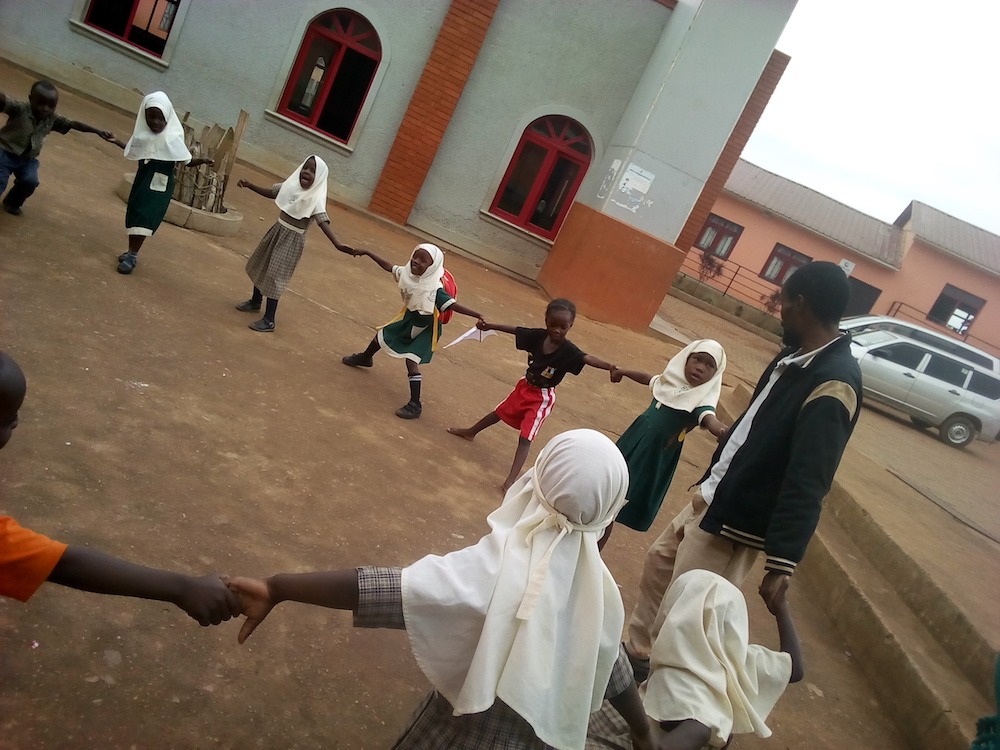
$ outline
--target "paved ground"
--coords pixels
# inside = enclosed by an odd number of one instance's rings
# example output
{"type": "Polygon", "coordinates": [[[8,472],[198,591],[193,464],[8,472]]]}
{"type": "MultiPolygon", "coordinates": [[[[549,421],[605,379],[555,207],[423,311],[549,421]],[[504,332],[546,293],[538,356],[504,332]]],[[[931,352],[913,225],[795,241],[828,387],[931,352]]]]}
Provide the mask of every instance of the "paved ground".
{"type": "MultiPolygon", "coordinates": [[[[247,217],[239,237],[217,240],[165,225],[148,244],[135,275],[116,275],[114,257],[123,250],[123,205],[112,193],[127,165],[119,151],[93,137],[51,135],[43,152],[42,185],[19,220],[0,213],[1,340],[29,374],[29,394],[15,438],[0,457],[0,509],[57,538],[101,548],[143,563],[183,570],[253,574],[409,561],[470,543],[483,533],[516,441],[514,432],[497,426],[470,445],[445,434],[447,425],[471,423],[500,400],[523,369],[523,360],[504,337],[449,349],[426,369],[424,418],[407,424],[391,414],[407,398],[403,366],[383,357],[371,372],[348,370],[338,358],[361,347],[399,305],[392,279],[369,261],[341,256],[314,230],[291,288],[280,304],[276,334],[255,334],[245,327],[251,318],[231,308],[250,291],[242,265],[276,214],[272,202],[235,189],[229,201],[247,217]]],[[[0,599],[0,728],[4,747],[387,747],[426,687],[401,633],[353,631],[347,615],[285,605],[240,649],[233,624],[203,631],[170,607],[45,587],[28,605],[0,599]]],[[[794,597],[809,660],[806,682],[790,688],[773,716],[772,741],[740,740],[739,747],[904,747],[827,620],[800,590],[794,597]]],[[[903,465],[912,438],[924,482],[955,497],[990,497],[975,486],[996,469],[988,446],[960,453],[868,411],[863,422],[903,465]],[[930,461],[980,461],[941,486],[928,480],[930,461]]],[[[560,403],[538,443],[570,427],[590,425],[615,437],[644,408],[648,395],[638,386],[608,384],[604,373],[588,371],[560,386],[560,403]]],[[[447,263],[460,282],[460,298],[498,322],[539,324],[545,300],[537,290],[452,254],[447,263]]],[[[631,607],[645,547],[685,500],[684,491],[708,460],[712,443],[700,432],[692,438],[660,519],[648,535],[617,531],[606,556],[631,607]]],[[[572,336],[587,352],[654,371],[677,349],[657,340],[580,318],[572,336]]],[[[772,346],[688,308],[675,315],[676,325],[713,333],[730,351],[734,374],[754,379],[772,346]]],[[[345,241],[403,259],[414,237],[349,211],[332,209],[333,224],[345,241]]],[[[62,113],[126,133],[130,121],[81,98],[63,95],[62,113]]],[[[748,583],[755,636],[774,645],[773,627],[748,583]]],[[[8,91],[26,91],[30,78],[0,66],[8,91]]],[[[270,177],[239,168],[237,175],[267,184],[270,177]]],[[[459,317],[446,335],[465,330],[459,317]]]]}

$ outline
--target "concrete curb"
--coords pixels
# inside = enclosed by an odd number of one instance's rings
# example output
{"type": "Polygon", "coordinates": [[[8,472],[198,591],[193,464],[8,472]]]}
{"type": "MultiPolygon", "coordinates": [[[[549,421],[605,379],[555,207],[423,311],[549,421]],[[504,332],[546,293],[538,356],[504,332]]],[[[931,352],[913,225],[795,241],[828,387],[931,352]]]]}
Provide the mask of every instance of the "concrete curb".
{"type": "MultiPolygon", "coordinates": [[[[168,223],[202,233],[218,236],[235,236],[239,231],[243,218],[241,213],[229,208],[226,213],[222,214],[210,212],[188,206],[172,199],[164,219],[168,223]]],[[[115,194],[122,200],[127,203],[134,179],[134,173],[126,173],[116,188],[115,194]]]]}

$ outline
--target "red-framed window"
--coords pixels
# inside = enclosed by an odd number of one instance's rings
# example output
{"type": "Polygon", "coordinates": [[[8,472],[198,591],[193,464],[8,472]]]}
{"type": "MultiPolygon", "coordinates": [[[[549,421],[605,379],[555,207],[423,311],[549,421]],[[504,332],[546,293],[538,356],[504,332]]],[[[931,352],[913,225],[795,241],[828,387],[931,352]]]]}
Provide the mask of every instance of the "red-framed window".
{"type": "Polygon", "coordinates": [[[700,249],[708,252],[722,259],[728,259],[744,228],[741,226],[714,214],[710,214],[695,244],[700,249]]]}
{"type": "Polygon", "coordinates": [[[349,10],[339,9],[323,13],[312,21],[307,29],[278,106],[278,112],[300,123],[345,143],[349,140],[367,96],[382,56],[381,42],[375,30],[365,18],[349,10]]]}
{"type": "Polygon", "coordinates": [[[526,128],[505,173],[490,209],[491,213],[544,238],[554,239],[591,162],[592,148],[590,136],[584,127],[574,120],[565,116],[551,115],[536,119],[526,128]]]}
{"type": "Polygon", "coordinates": [[[117,38],[129,44],[159,57],[163,55],[181,0],[91,0],[84,19],[85,24],[117,38]]]}
{"type": "Polygon", "coordinates": [[[776,244],[760,274],[761,277],[780,285],[797,269],[812,261],[812,258],[780,244],[776,244]]]}

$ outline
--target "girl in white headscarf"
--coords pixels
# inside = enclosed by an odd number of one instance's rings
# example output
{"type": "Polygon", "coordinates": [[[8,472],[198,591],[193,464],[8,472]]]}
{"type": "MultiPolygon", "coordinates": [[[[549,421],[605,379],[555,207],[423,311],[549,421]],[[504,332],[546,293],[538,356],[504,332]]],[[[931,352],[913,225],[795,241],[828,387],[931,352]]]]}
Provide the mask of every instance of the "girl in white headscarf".
{"type": "Polygon", "coordinates": [[[158,91],[145,96],[142,101],[131,138],[125,143],[117,138],[111,141],[123,149],[126,158],[137,163],[137,169],[128,200],[125,220],[128,239],[128,251],[118,256],[118,273],[131,274],[137,263],[137,255],[146,238],[155,232],[166,214],[174,190],[175,172],[178,164],[194,167],[215,163],[210,158],[194,159],[185,144],[183,128],[167,95],[158,91]]]}
{"type": "MultiPolygon", "coordinates": [[[[765,721],[789,683],[798,682],[805,676],[801,646],[783,588],[768,609],[777,621],[780,652],[749,643],[748,613],[745,598],[738,588],[716,573],[695,569],[682,574],[669,586],[659,610],[664,621],[651,650],[650,674],[641,690],[646,713],[660,724],[673,749],[700,750],[703,746],[724,747],[734,734],[753,733],[764,739],[772,734],[765,721]]],[[[628,748],[623,721],[606,706],[590,720],[587,748],[628,748]]]]}
{"type": "Polygon", "coordinates": [[[589,714],[598,709],[606,695],[628,721],[638,747],[649,747],[650,725],[641,708],[629,665],[618,645],[625,612],[616,583],[600,556],[596,541],[624,502],[629,479],[625,462],[612,441],[592,430],[574,430],[557,436],[543,448],[535,465],[509,490],[503,504],[487,518],[491,532],[474,545],[441,557],[430,555],[402,570],[391,568],[359,568],[324,574],[280,575],[264,580],[238,578],[228,584],[243,597],[246,619],[238,639],[243,642],[277,602],[291,600],[355,611],[355,626],[406,628],[417,663],[434,687],[394,748],[583,748],[589,714]]]}
{"type": "Polygon", "coordinates": [[[235,307],[242,312],[260,312],[264,297],[268,299],[262,318],[250,324],[249,329],[259,332],[274,332],[277,302],[290,280],[304,249],[304,235],[310,223],[315,221],[330,241],[339,251],[352,255],[358,254],[352,248],[339,242],[330,225],[330,219],[326,212],[328,167],[320,157],[312,154],[283,182],[267,187],[261,187],[241,178],[238,183],[239,187],[248,189],[274,201],[280,210],[278,219],[265,235],[248,261],[245,269],[253,284],[253,291],[250,298],[235,307]]]}
{"type": "Polygon", "coordinates": [[[420,418],[422,412],[421,393],[422,377],[419,366],[430,362],[441,335],[440,315],[448,309],[483,321],[481,314],[459,303],[443,289],[442,282],[444,271],[444,256],[439,247],[430,243],[421,243],[414,248],[406,265],[394,265],[370,251],[360,251],[359,255],[367,255],[384,270],[392,273],[398,284],[403,306],[396,318],[380,327],[365,351],[342,357],[342,363],[352,367],[372,367],[374,354],[383,347],[390,356],[405,360],[410,391],[410,400],[395,412],[398,417],[406,419],[420,418]]]}
{"type": "Polygon", "coordinates": [[[649,387],[653,396],[651,404],[620,437],[617,444],[628,462],[631,479],[628,501],[616,521],[639,531],[648,530],[657,514],[674,475],[687,433],[699,425],[718,437],[724,435],[727,428],[715,415],[722,385],[722,376],[726,366],[726,357],[722,346],[714,340],[697,340],[688,345],[670,360],[661,375],[653,375],[636,371],[613,369],[611,376],[613,383],[628,378],[649,387]]]}

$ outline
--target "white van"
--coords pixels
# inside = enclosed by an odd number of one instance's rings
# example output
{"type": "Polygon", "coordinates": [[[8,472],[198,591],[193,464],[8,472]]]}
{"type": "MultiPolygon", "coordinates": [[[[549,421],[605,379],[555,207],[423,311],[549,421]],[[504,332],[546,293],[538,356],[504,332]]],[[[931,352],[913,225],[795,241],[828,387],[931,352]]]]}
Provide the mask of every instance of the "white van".
{"type": "Polygon", "coordinates": [[[874,315],[863,315],[844,318],[840,324],[840,329],[856,335],[866,331],[886,331],[924,343],[989,371],[1000,377],[1000,358],[947,335],[916,324],[890,317],[874,315]]]}
{"type": "Polygon", "coordinates": [[[919,426],[937,428],[942,441],[954,447],[963,447],[977,438],[989,443],[1000,441],[1000,376],[936,347],[884,330],[874,330],[852,335],[851,351],[861,367],[863,392],[866,397],[903,411],[919,426]]]}

